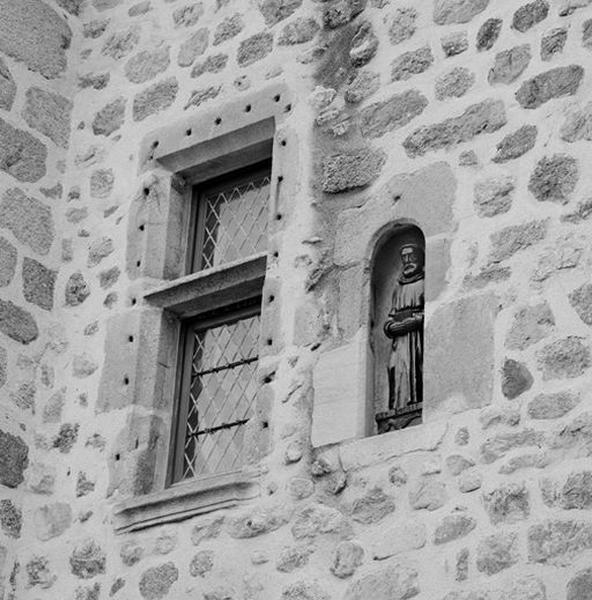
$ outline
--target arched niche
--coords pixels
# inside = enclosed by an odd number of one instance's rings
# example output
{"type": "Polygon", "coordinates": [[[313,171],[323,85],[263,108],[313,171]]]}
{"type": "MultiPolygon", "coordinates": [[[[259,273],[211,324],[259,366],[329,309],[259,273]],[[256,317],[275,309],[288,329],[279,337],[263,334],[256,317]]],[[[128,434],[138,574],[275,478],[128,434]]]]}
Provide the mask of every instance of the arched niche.
{"type": "Polygon", "coordinates": [[[425,237],[420,228],[411,224],[394,224],[381,234],[375,245],[371,266],[371,287],[369,343],[372,356],[372,366],[373,412],[373,433],[382,433],[420,424],[422,419],[423,381],[423,349],[425,269],[425,237]]]}

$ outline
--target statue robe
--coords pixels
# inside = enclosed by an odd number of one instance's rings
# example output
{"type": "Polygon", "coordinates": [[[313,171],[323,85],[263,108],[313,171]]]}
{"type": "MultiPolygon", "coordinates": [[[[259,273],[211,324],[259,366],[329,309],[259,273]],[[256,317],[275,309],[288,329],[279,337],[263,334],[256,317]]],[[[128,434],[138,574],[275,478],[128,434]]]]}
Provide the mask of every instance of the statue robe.
{"type": "MultiPolygon", "coordinates": [[[[422,402],[423,331],[423,324],[418,329],[393,338],[388,370],[389,378],[389,410],[398,410],[406,408],[411,404],[422,402]]],[[[399,282],[393,293],[391,310],[388,318],[399,322],[406,312],[422,312],[424,307],[424,278],[407,283],[399,282]]]]}

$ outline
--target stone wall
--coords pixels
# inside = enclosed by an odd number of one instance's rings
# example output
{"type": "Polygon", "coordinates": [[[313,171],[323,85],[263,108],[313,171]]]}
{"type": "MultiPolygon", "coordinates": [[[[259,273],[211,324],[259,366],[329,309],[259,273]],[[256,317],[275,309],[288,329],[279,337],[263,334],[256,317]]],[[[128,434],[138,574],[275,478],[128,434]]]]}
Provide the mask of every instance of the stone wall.
{"type": "MultiPolygon", "coordinates": [[[[0,0],[0,565],[5,599],[203,598],[207,600],[338,600],[415,598],[429,600],[580,600],[592,590],[592,495],[590,377],[592,175],[587,170],[592,114],[588,65],[592,48],[592,4],[587,0],[535,0],[524,4],[494,0],[46,0],[0,0]],[[272,241],[278,318],[272,350],[261,363],[263,408],[270,433],[268,452],[256,462],[260,495],[237,507],[132,533],[114,533],[114,505],[156,488],[150,451],[162,444],[150,410],[125,390],[137,382],[111,379],[112,334],[139,321],[142,291],[159,283],[141,262],[155,241],[138,238],[132,218],[139,205],[159,205],[159,168],[141,154],[143,140],[162,126],[206,114],[257,93],[274,82],[283,82],[293,98],[277,136],[290,152],[294,193],[280,199],[272,241]],[[366,353],[372,248],[381,234],[399,220],[420,225],[426,237],[427,266],[425,423],[406,431],[328,444],[310,443],[316,412],[340,374],[323,368],[334,351],[366,353]],[[109,395],[98,392],[107,377],[109,395]]],[[[140,331],[114,356],[124,364],[145,351],[140,331]]],[[[351,372],[356,388],[347,401],[367,406],[362,375],[351,372]]]]}

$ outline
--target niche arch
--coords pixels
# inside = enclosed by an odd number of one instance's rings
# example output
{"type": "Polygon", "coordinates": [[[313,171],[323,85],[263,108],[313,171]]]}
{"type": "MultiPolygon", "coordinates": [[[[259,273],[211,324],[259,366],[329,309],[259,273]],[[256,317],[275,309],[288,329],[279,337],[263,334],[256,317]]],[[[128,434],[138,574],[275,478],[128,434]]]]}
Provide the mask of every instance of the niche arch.
{"type": "Polygon", "coordinates": [[[369,346],[371,357],[369,373],[371,394],[369,411],[372,415],[371,433],[378,434],[413,426],[422,423],[423,393],[425,287],[425,264],[426,248],[424,232],[415,224],[408,222],[394,222],[380,229],[374,237],[370,268],[370,293],[369,346]]]}

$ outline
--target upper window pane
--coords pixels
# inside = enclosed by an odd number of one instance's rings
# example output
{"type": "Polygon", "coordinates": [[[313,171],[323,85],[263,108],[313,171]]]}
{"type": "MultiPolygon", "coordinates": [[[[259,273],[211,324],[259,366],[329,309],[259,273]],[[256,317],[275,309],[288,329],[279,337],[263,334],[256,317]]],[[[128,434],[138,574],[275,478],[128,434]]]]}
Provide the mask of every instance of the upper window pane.
{"type": "Polygon", "coordinates": [[[197,271],[214,267],[245,258],[266,250],[267,242],[268,207],[270,191],[270,169],[267,167],[238,178],[201,190],[198,201],[198,211],[195,240],[195,248],[192,271],[197,271]]]}

